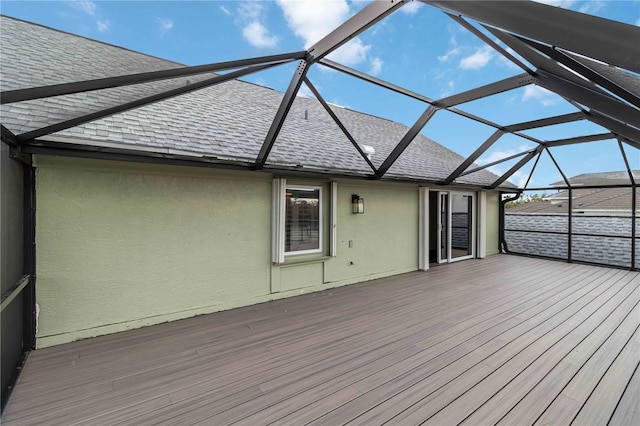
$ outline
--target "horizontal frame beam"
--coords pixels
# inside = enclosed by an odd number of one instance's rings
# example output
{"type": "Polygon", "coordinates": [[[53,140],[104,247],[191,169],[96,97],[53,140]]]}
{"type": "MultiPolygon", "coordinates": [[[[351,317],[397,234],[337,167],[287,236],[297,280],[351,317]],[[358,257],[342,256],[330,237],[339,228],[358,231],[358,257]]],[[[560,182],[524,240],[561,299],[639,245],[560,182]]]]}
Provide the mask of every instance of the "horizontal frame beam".
{"type": "Polygon", "coordinates": [[[187,93],[200,89],[218,84],[246,75],[270,68],[283,62],[264,65],[256,65],[198,82],[126,103],[58,123],[18,135],[17,138],[19,142],[22,142],[58,132],[73,127],[119,113],[154,103],[187,93]]]}
{"type": "Polygon", "coordinates": [[[556,190],[566,190],[571,189],[574,191],[578,191],[582,189],[598,189],[603,188],[601,189],[618,188],[634,188],[638,186],[630,183],[628,184],[621,184],[599,185],[582,185],[578,187],[556,186],[558,187],[542,187],[530,188],[526,191],[533,191],[556,190]]]}
{"type": "Polygon", "coordinates": [[[601,134],[596,134],[584,136],[575,137],[544,142],[543,145],[546,147],[553,147],[569,145],[583,143],[599,141],[611,139],[616,139],[616,136],[612,133],[603,133],[601,134]]]}
{"type": "Polygon", "coordinates": [[[5,91],[0,94],[0,104],[5,104],[50,97],[105,89],[188,76],[249,66],[297,60],[304,58],[306,53],[305,51],[289,53],[223,62],[211,64],[178,68],[119,76],[66,83],[5,91]]]}
{"type": "Polygon", "coordinates": [[[549,126],[582,120],[587,118],[583,112],[574,112],[576,113],[571,113],[547,118],[523,122],[507,126],[503,129],[507,132],[513,132],[549,126]]]}
{"type": "MultiPolygon", "coordinates": [[[[31,154],[58,156],[76,158],[87,158],[129,162],[209,168],[229,170],[239,170],[248,171],[255,170],[252,162],[242,161],[227,161],[209,157],[184,155],[167,153],[163,154],[145,151],[134,151],[129,149],[115,148],[100,148],[83,145],[78,145],[45,140],[41,140],[23,145],[21,149],[26,153],[31,154]]],[[[371,174],[358,173],[345,170],[333,170],[290,166],[266,165],[262,171],[278,175],[327,179],[327,177],[336,177],[359,180],[371,180],[371,174]]],[[[431,179],[425,179],[406,177],[386,177],[381,181],[392,182],[399,182],[415,184],[436,185],[440,182],[431,179]]],[[[452,186],[463,186],[468,189],[472,188],[483,189],[485,186],[470,184],[458,185],[454,183],[452,186]]]]}
{"type": "Polygon", "coordinates": [[[528,73],[524,73],[503,80],[479,87],[438,100],[434,103],[438,106],[443,107],[450,107],[469,102],[475,100],[491,96],[520,87],[526,86],[534,82],[533,78],[528,73]]]}

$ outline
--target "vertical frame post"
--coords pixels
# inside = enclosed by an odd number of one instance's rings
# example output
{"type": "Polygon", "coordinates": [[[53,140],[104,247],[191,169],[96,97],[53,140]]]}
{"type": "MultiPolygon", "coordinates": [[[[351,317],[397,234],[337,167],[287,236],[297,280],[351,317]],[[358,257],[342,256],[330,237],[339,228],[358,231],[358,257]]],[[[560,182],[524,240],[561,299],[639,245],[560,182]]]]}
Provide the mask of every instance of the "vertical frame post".
{"type": "Polygon", "coordinates": [[[419,270],[425,271],[429,269],[429,187],[419,187],[419,270]]]}
{"type": "Polygon", "coordinates": [[[337,182],[333,181],[331,182],[330,201],[330,250],[329,254],[332,258],[337,256],[337,216],[338,194],[337,182]]]}
{"type": "Polygon", "coordinates": [[[636,214],[637,190],[637,186],[634,182],[632,185],[632,213],[631,217],[632,221],[631,228],[631,268],[634,269],[636,268],[636,214]]]}
{"type": "Polygon", "coordinates": [[[487,232],[486,228],[487,218],[486,210],[487,206],[487,191],[478,191],[477,210],[478,223],[477,228],[477,256],[475,257],[482,259],[486,257],[486,246],[487,232]]]}
{"type": "Polygon", "coordinates": [[[573,214],[572,216],[573,204],[573,196],[572,189],[573,188],[569,187],[568,192],[569,196],[568,203],[568,236],[567,259],[568,262],[572,262],[572,220],[573,214]]]}
{"type": "Polygon", "coordinates": [[[35,259],[35,206],[35,168],[28,165],[24,165],[23,213],[24,217],[23,228],[23,266],[25,275],[30,275],[30,282],[23,291],[23,350],[28,351],[36,348],[36,306],[35,283],[36,278],[35,259]]]}

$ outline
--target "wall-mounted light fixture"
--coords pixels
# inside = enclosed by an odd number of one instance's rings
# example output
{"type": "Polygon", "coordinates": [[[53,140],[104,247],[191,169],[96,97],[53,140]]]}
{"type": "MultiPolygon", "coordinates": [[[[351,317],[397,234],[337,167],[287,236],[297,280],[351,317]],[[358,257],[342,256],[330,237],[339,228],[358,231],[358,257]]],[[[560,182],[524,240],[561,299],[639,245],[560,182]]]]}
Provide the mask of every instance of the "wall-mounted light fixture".
{"type": "Polygon", "coordinates": [[[363,198],[356,194],[352,194],[352,213],[355,214],[363,214],[364,212],[364,198],[363,198]]]}

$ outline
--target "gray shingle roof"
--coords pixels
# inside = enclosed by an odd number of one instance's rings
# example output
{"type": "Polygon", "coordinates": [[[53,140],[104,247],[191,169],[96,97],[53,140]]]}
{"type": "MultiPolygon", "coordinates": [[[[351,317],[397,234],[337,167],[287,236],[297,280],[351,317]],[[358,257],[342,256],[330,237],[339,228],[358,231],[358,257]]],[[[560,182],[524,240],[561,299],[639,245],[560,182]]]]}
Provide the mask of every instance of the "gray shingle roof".
{"type": "MultiPolygon", "coordinates": [[[[614,171],[610,172],[585,173],[568,178],[571,185],[574,186],[580,185],[584,186],[611,185],[623,185],[630,184],[630,179],[627,171],[614,171]]],[[[632,170],[635,181],[640,181],[640,170],[632,170]]],[[[564,181],[559,181],[552,184],[554,186],[564,186],[566,185],[564,181]]]]}
{"type": "MultiPolygon", "coordinates": [[[[115,146],[164,152],[180,151],[204,156],[250,163],[255,160],[283,95],[279,91],[236,80],[228,82],[107,117],[59,132],[53,135],[71,143],[115,146]]],[[[2,70],[0,78],[1,91],[7,90],[180,67],[180,64],[4,16],[0,20],[0,34],[2,70]]],[[[297,97],[268,159],[270,165],[297,165],[334,171],[370,173],[370,169],[317,100],[297,97]]],[[[175,79],[4,105],[0,111],[3,125],[18,134],[184,85],[199,79],[206,78],[210,75],[175,79]]],[[[420,134],[387,173],[388,177],[435,180],[445,179],[465,158],[420,134]]],[[[376,151],[372,161],[378,167],[408,130],[405,125],[333,105],[334,111],[358,143],[373,146],[376,151]]],[[[478,185],[489,185],[498,177],[487,171],[481,171],[458,181],[478,185]]]]}
{"type": "MultiPolygon", "coordinates": [[[[631,192],[632,188],[606,188],[608,189],[573,190],[573,212],[588,211],[592,212],[603,211],[631,211],[631,203],[632,199],[631,192]]],[[[536,213],[540,214],[555,213],[567,213],[568,209],[568,192],[562,191],[550,200],[529,202],[517,205],[508,209],[507,213],[536,213]]],[[[640,210],[640,199],[636,204],[636,210],[640,210]]]]}

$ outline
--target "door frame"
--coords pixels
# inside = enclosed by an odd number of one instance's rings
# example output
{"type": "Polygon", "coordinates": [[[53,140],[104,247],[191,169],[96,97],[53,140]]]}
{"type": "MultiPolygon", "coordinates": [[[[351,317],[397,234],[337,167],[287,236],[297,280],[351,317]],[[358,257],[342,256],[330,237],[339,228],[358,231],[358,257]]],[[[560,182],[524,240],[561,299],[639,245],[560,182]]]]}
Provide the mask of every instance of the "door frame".
{"type": "Polygon", "coordinates": [[[437,252],[436,259],[438,264],[448,263],[450,258],[450,229],[450,206],[449,191],[437,191],[437,252]],[[443,232],[443,225],[442,221],[443,213],[443,207],[447,208],[445,215],[447,219],[446,227],[447,240],[446,257],[442,258],[443,244],[442,240],[443,232]],[[446,204],[443,206],[443,199],[446,195],[446,204]]]}
{"type": "Polygon", "coordinates": [[[437,254],[436,259],[438,264],[452,263],[463,260],[471,259],[476,257],[477,225],[478,194],[473,191],[465,191],[447,190],[445,191],[433,191],[437,193],[437,254]],[[451,253],[452,249],[451,245],[452,237],[452,195],[466,195],[472,197],[471,210],[469,213],[471,216],[471,223],[470,242],[471,254],[454,258],[452,258],[451,253]],[[446,254],[446,258],[442,258],[442,244],[443,210],[443,196],[446,196],[446,203],[444,207],[446,207],[446,235],[447,241],[446,254]]]}
{"type": "Polygon", "coordinates": [[[450,191],[449,200],[449,229],[448,233],[449,239],[448,256],[449,260],[448,263],[451,263],[463,260],[471,259],[475,258],[476,254],[477,225],[476,221],[477,203],[477,193],[470,191],[450,191]],[[451,193],[458,195],[472,196],[471,211],[469,214],[471,217],[471,228],[469,245],[471,249],[471,254],[454,258],[451,257],[452,224],[451,216],[452,214],[452,200],[451,193]]]}

